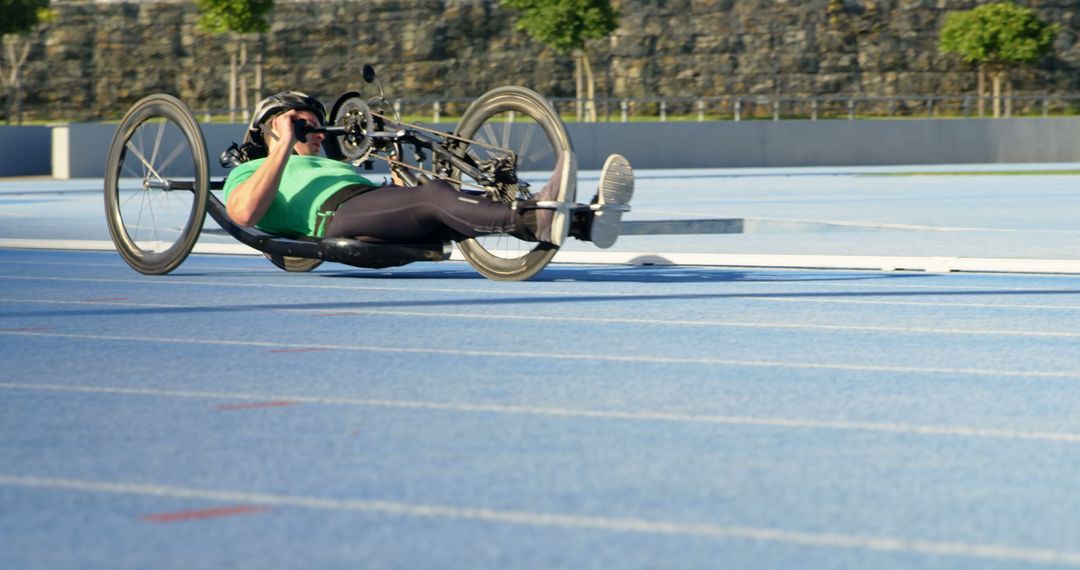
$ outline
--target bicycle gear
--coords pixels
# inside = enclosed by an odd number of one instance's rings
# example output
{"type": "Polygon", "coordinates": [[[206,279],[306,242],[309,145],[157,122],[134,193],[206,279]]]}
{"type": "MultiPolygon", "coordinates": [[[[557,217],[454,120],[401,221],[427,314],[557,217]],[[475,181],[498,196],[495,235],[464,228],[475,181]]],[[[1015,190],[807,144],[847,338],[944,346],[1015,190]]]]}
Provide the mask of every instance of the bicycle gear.
{"type": "Polygon", "coordinates": [[[517,201],[522,190],[516,172],[516,156],[510,154],[504,157],[481,161],[476,165],[490,176],[489,185],[486,189],[493,199],[509,205],[517,201]]]}
{"type": "Polygon", "coordinates": [[[340,138],[340,148],[345,159],[355,164],[365,161],[372,150],[373,119],[370,108],[364,100],[358,97],[349,97],[338,101],[335,105],[331,120],[333,125],[345,127],[346,133],[340,138]]]}

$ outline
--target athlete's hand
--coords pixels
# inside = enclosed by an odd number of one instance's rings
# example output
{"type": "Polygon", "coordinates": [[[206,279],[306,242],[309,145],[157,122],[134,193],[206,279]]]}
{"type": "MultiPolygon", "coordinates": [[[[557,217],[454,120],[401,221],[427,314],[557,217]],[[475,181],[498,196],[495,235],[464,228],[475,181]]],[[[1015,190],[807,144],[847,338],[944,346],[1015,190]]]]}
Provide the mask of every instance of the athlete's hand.
{"type": "Polygon", "coordinates": [[[279,142],[286,142],[290,148],[297,140],[293,122],[299,118],[296,110],[290,110],[279,115],[273,119],[271,125],[274,132],[277,136],[279,142]]]}
{"type": "Polygon", "coordinates": [[[392,168],[391,171],[391,180],[395,186],[404,187],[407,186],[397,170],[392,168]]]}

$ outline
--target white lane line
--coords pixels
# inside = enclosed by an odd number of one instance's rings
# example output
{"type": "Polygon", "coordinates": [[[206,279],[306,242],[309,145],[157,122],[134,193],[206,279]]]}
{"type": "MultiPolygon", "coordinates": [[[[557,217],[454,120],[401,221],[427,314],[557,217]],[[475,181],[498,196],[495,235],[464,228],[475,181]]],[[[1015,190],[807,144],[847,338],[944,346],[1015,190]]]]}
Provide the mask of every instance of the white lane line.
{"type": "MultiPolygon", "coordinates": [[[[652,293],[621,293],[613,292],[595,293],[583,293],[509,289],[469,289],[451,288],[297,284],[277,283],[257,283],[213,280],[195,281],[172,278],[121,279],[60,277],[9,276],[0,275],[0,280],[46,281],[129,284],[140,285],[190,285],[220,288],[224,282],[230,286],[252,288],[305,289],[358,291],[442,293],[550,298],[576,298],[595,297],[598,301],[608,299],[654,297],[658,299],[679,299],[679,294],[668,296],[652,293]]],[[[855,300],[828,298],[805,298],[761,295],[783,295],[783,293],[770,294],[739,292],[702,293],[697,290],[683,294],[690,297],[711,297],[749,301],[801,303],[867,304],[882,305],[1005,309],[1039,309],[1080,311],[1080,305],[1008,304],[902,301],[855,300]]],[[[828,293],[805,293],[793,292],[792,295],[831,295],[828,293]]],[[[882,295],[894,295],[898,294],[886,289],[875,293],[882,295]]],[[[1018,289],[1024,291],[1040,292],[1046,289],[1018,289]]]]}
{"type": "MultiPolygon", "coordinates": [[[[101,300],[59,300],[37,299],[0,298],[0,303],[60,305],[90,305],[99,306],[103,305],[112,306],[138,308],[169,308],[174,309],[187,308],[191,309],[200,308],[221,308],[232,307],[235,305],[187,305],[171,304],[149,303],[136,303],[125,301],[101,300]]],[[[298,309],[289,309],[292,311],[302,312],[306,310],[298,309]]]]}
{"type": "Polygon", "coordinates": [[[0,474],[0,485],[16,487],[158,497],[349,512],[376,513],[393,516],[483,522],[500,524],[631,533],[661,536],[693,536],[722,540],[732,539],[781,543],[814,547],[889,552],[901,552],[930,556],[970,558],[1002,561],[1080,565],[1080,553],[1060,550],[1015,547],[1002,545],[935,541],[829,533],[811,533],[772,528],[715,525],[704,523],[684,523],[636,518],[591,516],[374,500],[358,499],[340,499],[160,485],[0,474]]]}
{"type": "MultiPolygon", "coordinates": [[[[998,291],[1013,292],[1057,292],[1057,288],[1037,287],[1004,287],[980,285],[945,285],[890,283],[885,284],[879,283],[855,282],[854,280],[850,282],[825,281],[818,283],[810,279],[805,281],[825,287],[842,288],[881,288],[935,291],[985,291],[994,292],[998,291]]],[[[1025,279],[1063,279],[1065,276],[1039,275],[1024,276],[1025,279]]],[[[1080,282],[1075,282],[1075,278],[1070,276],[1074,283],[1072,288],[1068,292],[1080,295],[1080,282]]],[[[783,284],[801,283],[798,281],[778,281],[770,283],[783,284]]],[[[966,277],[955,276],[956,280],[962,280],[966,277]]],[[[755,281],[754,284],[769,281],[755,281]]]]}
{"type": "MultiPolygon", "coordinates": [[[[772,323],[708,320],[643,319],[631,318],[551,316],[517,315],[496,315],[432,311],[415,311],[368,309],[302,309],[282,307],[265,309],[266,311],[334,316],[395,316],[437,319],[457,319],[486,321],[497,320],[509,321],[638,325],[649,326],[743,328],[770,330],[799,330],[841,332],[868,332],[910,334],[928,334],[974,336],[1011,336],[1045,338],[1080,338],[1080,332],[1064,332],[1019,330],[967,329],[955,329],[936,327],[898,327],[863,325],[828,325],[801,323],[772,323]]],[[[130,308],[205,309],[235,309],[235,305],[185,305],[103,300],[63,300],[0,298],[0,303],[91,306],[103,306],[130,308]]]]}
{"type": "MultiPolygon", "coordinates": [[[[0,298],[0,302],[8,302],[16,304],[23,303],[50,304],[91,304],[95,306],[120,307],[130,307],[134,309],[220,309],[236,307],[231,304],[220,304],[220,306],[213,306],[213,304],[184,304],[162,303],[151,303],[124,301],[102,300],[83,300],[79,301],[59,299],[20,299],[12,297],[0,298]]],[[[314,309],[266,309],[270,311],[294,311],[298,312],[315,311],[314,309]]]]}
{"type": "MultiPolygon", "coordinates": [[[[789,286],[798,286],[810,283],[816,286],[835,288],[883,288],[883,284],[875,282],[869,283],[861,281],[862,277],[856,277],[849,280],[831,281],[822,281],[813,277],[798,279],[754,279],[748,281],[756,285],[789,286]]],[[[1011,287],[980,285],[938,285],[921,283],[913,284],[888,282],[887,287],[893,289],[960,291],[1025,291],[1036,292],[1045,291],[1047,287],[1011,287]]],[[[27,260],[6,260],[5,265],[44,265],[102,267],[117,268],[116,264],[27,260]]],[[[762,273],[774,273],[805,274],[809,270],[788,267],[760,268],[762,273]]],[[[1071,279],[1071,276],[1039,274],[1023,275],[1023,279],[1031,281],[1071,279]]],[[[281,272],[270,266],[262,268],[248,267],[226,268],[230,271],[237,270],[258,271],[276,274],[281,272]]],[[[219,265],[205,265],[185,264],[184,268],[191,268],[211,270],[221,270],[226,269],[219,265]]],[[[626,268],[611,268],[598,264],[596,271],[634,271],[626,268]]],[[[969,275],[947,277],[954,280],[968,280],[977,276],[969,275]]],[[[678,267],[658,267],[650,270],[679,271],[678,267]]],[[[880,274],[880,271],[852,270],[851,274],[865,273],[880,274]]],[[[731,268],[717,268],[717,271],[731,271],[731,268]]],[[[341,266],[342,271],[351,270],[346,266],[341,266]]],[[[745,283],[749,282],[737,280],[732,283],[745,283]]],[[[1080,285],[1076,289],[1080,295],[1080,285]]]]}
{"type": "Polygon", "coordinates": [[[830,430],[891,433],[913,435],[1070,443],[1080,443],[1080,433],[1025,431],[957,426],[941,426],[887,423],[712,415],[646,411],[627,411],[568,408],[393,400],[272,394],[262,394],[97,386],[17,383],[0,383],[0,390],[47,391],[148,397],[234,401],[285,401],[318,405],[441,411],[445,412],[535,416],[565,418],[765,427],[802,430],[830,430]]]}
{"type": "MultiPolygon", "coordinates": [[[[916,285],[900,284],[891,282],[885,283],[877,282],[873,283],[859,282],[839,282],[835,281],[827,282],[817,282],[812,279],[803,280],[775,281],[762,280],[750,282],[754,284],[787,285],[806,285],[810,284],[827,288],[839,288],[878,289],[872,292],[887,292],[894,289],[899,290],[918,291],[930,296],[940,291],[942,296],[949,296],[953,293],[964,293],[968,292],[991,293],[1000,292],[1007,293],[1024,292],[1037,293],[1052,292],[1057,293],[1061,290],[1052,286],[1032,287],[1000,287],[976,285],[969,286],[957,285],[916,285]]],[[[1066,291],[1080,295],[1080,282],[1074,287],[1066,291]]],[[[1030,278],[1040,277],[1047,279],[1060,276],[1036,275],[1024,276],[1030,278]]]]}
{"type": "Polygon", "coordinates": [[[153,337],[140,337],[42,332],[0,329],[0,335],[74,339],[93,341],[112,341],[246,347],[334,350],[375,353],[442,355],[464,357],[507,358],[517,360],[535,359],[539,361],[582,361],[719,366],[872,372],[941,375],[960,375],[1002,377],[1080,379],[1080,371],[1032,371],[965,368],[910,367],[900,366],[796,362],[707,358],[671,357],[638,355],[591,354],[543,352],[512,352],[481,350],[396,347],[367,345],[345,345],[236,340],[153,337]]]}
{"type": "MultiPolygon", "coordinates": [[[[504,315],[487,315],[462,313],[364,309],[344,309],[333,311],[335,315],[377,315],[456,319],[493,320],[588,323],[699,327],[803,330],[820,331],[901,333],[922,334],[1008,336],[1062,338],[1080,338],[1080,333],[1018,330],[953,329],[936,327],[897,327],[862,325],[827,325],[800,323],[769,323],[713,320],[687,320],[554,316],[504,315]]],[[[323,310],[297,309],[298,312],[308,312],[327,313],[323,310]]]]}
{"type": "MultiPolygon", "coordinates": [[[[896,289],[924,291],[968,291],[1037,292],[1056,291],[1045,287],[1011,287],[976,285],[946,285],[889,283],[885,284],[860,282],[853,279],[839,282],[819,281],[812,278],[780,280],[756,279],[748,282],[755,285],[778,286],[803,286],[807,284],[827,288],[855,288],[896,289]]],[[[5,263],[29,265],[44,265],[114,267],[114,265],[16,260],[5,263]]],[[[1062,279],[1062,275],[1048,275],[1034,274],[1023,276],[1027,279],[1062,279]]],[[[767,271],[782,271],[796,273],[807,271],[787,268],[774,268],[767,271]]],[[[40,279],[63,280],[79,280],[88,278],[40,277],[40,279]]],[[[0,276],[0,278],[23,279],[32,279],[36,277],[28,276],[0,276]]],[[[266,271],[271,268],[245,268],[249,271],[266,271]]],[[[130,280],[114,280],[118,282],[139,282],[135,279],[130,280]]],[[[219,266],[207,266],[206,269],[223,269],[219,266]]],[[[1080,284],[1075,289],[1076,294],[1080,296],[1080,284]]],[[[748,281],[736,281],[732,283],[746,284],[748,281]]],[[[599,272],[611,269],[598,268],[599,272]]],[[[454,290],[465,292],[475,290],[454,290]]],[[[955,279],[963,279],[957,275],[955,279]]]]}
{"type": "MultiPolygon", "coordinates": [[[[556,263],[601,265],[658,265],[691,267],[695,266],[745,268],[791,268],[883,271],[910,270],[940,273],[955,271],[1018,273],[1080,274],[1080,260],[1058,259],[974,258],[934,256],[813,255],[803,254],[735,254],[713,253],[590,251],[561,250],[552,260],[556,263]]],[[[55,240],[0,239],[0,248],[23,249],[114,250],[112,243],[103,241],[55,240]]],[[[257,251],[243,244],[217,243],[196,244],[193,252],[198,253],[250,255],[258,255],[257,251]]],[[[459,250],[454,250],[450,259],[459,261],[464,259],[459,250]]]]}
{"type": "Polygon", "coordinates": [[[967,308],[990,309],[1046,310],[1061,311],[1080,311],[1080,306],[1074,305],[1017,304],[970,303],[948,302],[902,301],[891,301],[838,299],[832,298],[826,299],[818,298],[814,299],[808,298],[791,298],[779,297],[749,297],[744,300],[768,302],[797,303],[812,303],[866,305],[899,306],[967,308]]]}
{"type": "MultiPolygon", "coordinates": [[[[91,267],[117,269],[124,267],[117,256],[116,263],[69,262],[30,260],[5,260],[5,265],[57,266],[66,267],[91,267]]],[[[247,266],[229,267],[218,265],[203,265],[196,263],[184,263],[185,270],[215,270],[231,272],[258,272],[270,274],[280,274],[281,270],[267,263],[266,267],[251,267],[247,266]]]]}
{"type": "MultiPolygon", "coordinates": [[[[0,238],[0,248],[9,249],[84,251],[116,251],[115,245],[110,240],[89,240],[33,239],[0,238]]],[[[263,255],[259,251],[237,242],[203,242],[195,244],[192,252],[198,254],[229,255],[258,256],[263,255]]]]}
{"type": "MultiPolygon", "coordinates": [[[[575,251],[561,250],[552,260],[557,263],[617,265],[697,266],[743,268],[770,268],[783,267],[827,270],[920,271],[935,273],[946,273],[954,271],[1008,273],[1080,274],[1080,260],[1060,259],[1028,259],[896,256],[780,254],[729,254],[669,252],[575,251]]],[[[458,252],[450,259],[463,259],[458,252]]]]}
{"type": "MultiPolygon", "coordinates": [[[[802,224],[820,226],[837,226],[857,228],[869,228],[893,230],[936,232],[964,232],[1058,234],[1080,234],[1079,230],[1063,229],[1032,229],[989,227],[945,226],[920,225],[888,222],[863,222],[839,220],[831,220],[788,218],[753,217],[745,218],[745,222],[755,223],[760,222],[802,224]]],[[[687,214],[688,216],[705,217],[703,213],[687,214]]]]}
{"type": "MultiPolygon", "coordinates": [[[[193,285],[220,288],[224,285],[232,287],[290,289],[302,289],[360,291],[403,292],[441,293],[488,295],[502,295],[548,297],[580,297],[579,293],[545,291],[533,289],[473,289],[451,288],[340,285],[320,285],[304,284],[224,281],[219,278],[203,281],[187,280],[170,277],[154,277],[127,279],[90,278],[78,277],[45,277],[0,275],[0,280],[46,281],[155,285],[193,285]]],[[[602,297],[623,296],[628,297],[639,296],[636,294],[604,293],[602,297]]]]}

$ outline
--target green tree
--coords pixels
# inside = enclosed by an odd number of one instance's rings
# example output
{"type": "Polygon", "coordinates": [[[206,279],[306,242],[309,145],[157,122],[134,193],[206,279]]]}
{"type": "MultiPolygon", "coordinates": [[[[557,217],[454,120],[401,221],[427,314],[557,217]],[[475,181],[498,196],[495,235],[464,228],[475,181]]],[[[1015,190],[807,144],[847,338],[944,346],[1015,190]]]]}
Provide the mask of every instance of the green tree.
{"type": "MultiPolygon", "coordinates": [[[[586,47],[587,41],[606,37],[618,28],[619,13],[611,4],[610,0],[501,0],[503,5],[519,12],[516,28],[527,33],[530,37],[550,47],[560,53],[572,53],[574,57],[577,100],[586,100],[585,111],[589,120],[596,121],[595,96],[595,80],[586,47]],[[583,74],[588,94],[582,98],[582,78],[583,74]]],[[[578,114],[580,120],[582,114],[580,103],[578,114]]]]}
{"type": "MultiPolygon", "coordinates": [[[[1036,63],[1052,51],[1052,43],[1059,29],[1058,25],[1041,20],[1032,10],[1007,2],[998,2],[980,6],[968,11],[950,13],[946,18],[939,39],[939,50],[943,53],[958,53],[965,61],[977,65],[979,74],[978,85],[979,115],[983,116],[984,110],[985,77],[989,71],[993,84],[993,117],[1001,116],[1001,88],[1011,68],[1036,63]]],[[[1010,94],[1012,86],[1007,84],[1010,94]]]]}
{"type": "MultiPolygon", "coordinates": [[[[248,108],[248,94],[247,75],[243,74],[238,80],[238,68],[247,68],[247,36],[264,32],[269,28],[266,18],[273,6],[273,0],[194,0],[200,13],[199,26],[202,30],[216,34],[228,34],[232,40],[229,51],[230,59],[229,90],[229,121],[235,123],[235,110],[237,106],[237,93],[239,90],[241,106],[246,115],[248,108]]],[[[261,52],[257,56],[254,85],[257,93],[261,92],[261,52]]]]}
{"type": "Polygon", "coordinates": [[[17,124],[22,124],[22,68],[28,57],[31,46],[30,34],[41,24],[51,20],[52,14],[48,7],[49,0],[0,0],[0,31],[7,68],[6,73],[0,63],[0,75],[7,90],[7,99],[6,120],[9,125],[14,117],[17,124]]]}

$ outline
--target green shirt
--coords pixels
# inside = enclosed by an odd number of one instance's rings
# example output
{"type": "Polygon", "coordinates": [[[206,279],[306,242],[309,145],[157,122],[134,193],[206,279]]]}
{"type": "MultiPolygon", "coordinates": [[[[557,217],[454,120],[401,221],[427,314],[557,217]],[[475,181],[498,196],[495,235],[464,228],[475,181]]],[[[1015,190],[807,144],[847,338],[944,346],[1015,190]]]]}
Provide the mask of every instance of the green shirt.
{"type": "MultiPolygon", "coordinates": [[[[287,236],[314,236],[318,211],[323,202],[340,189],[354,185],[376,186],[377,185],[357,174],[355,168],[347,163],[319,156],[291,155],[284,169],[278,191],[269,209],[256,225],[259,229],[273,234],[287,236]]],[[[224,198],[226,202],[232,190],[249,178],[266,159],[257,159],[242,164],[234,169],[228,176],[224,186],[224,198]]]]}

